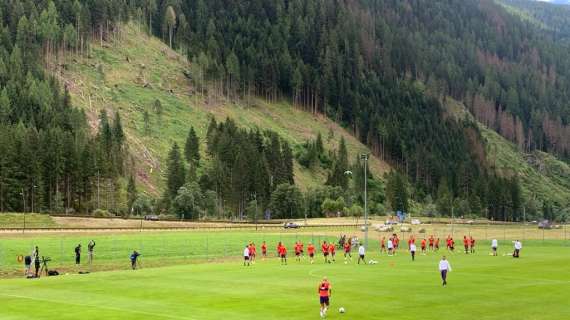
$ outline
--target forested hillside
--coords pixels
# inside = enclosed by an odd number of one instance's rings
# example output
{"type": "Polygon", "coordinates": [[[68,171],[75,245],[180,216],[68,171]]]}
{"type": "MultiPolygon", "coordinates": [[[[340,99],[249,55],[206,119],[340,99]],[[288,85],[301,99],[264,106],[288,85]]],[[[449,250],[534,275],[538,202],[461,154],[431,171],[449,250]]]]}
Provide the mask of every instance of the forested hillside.
{"type": "MultiPolygon", "coordinates": [[[[521,189],[519,175],[501,171],[490,159],[489,141],[479,122],[516,144],[519,152],[547,151],[567,159],[570,151],[569,54],[558,33],[543,27],[546,23],[490,0],[444,1],[398,0],[322,0],[186,1],[160,0],[134,1],[87,0],[27,1],[0,1],[5,77],[2,99],[8,114],[6,140],[14,143],[1,165],[2,185],[11,203],[5,210],[28,210],[33,201],[44,211],[107,209],[116,212],[160,210],[194,218],[208,214],[241,215],[268,209],[280,217],[331,214],[341,211],[356,215],[361,211],[362,164],[355,157],[369,147],[372,152],[372,206],[375,211],[415,210],[448,215],[454,206],[459,214],[518,220],[531,189],[521,189]],[[17,160],[21,153],[9,130],[51,131],[46,127],[56,127],[69,136],[62,147],[74,150],[47,158],[56,149],[47,144],[34,174],[17,160]],[[446,107],[449,99],[463,103],[474,117],[454,117],[446,107]],[[142,32],[162,39],[164,43],[145,52],[142,32]],[[389,166],[399,171],[385,176],[386,186],[378,178],[389,166]],[[353,136],[322,118],[324,116],[347,128],[353,136]],[[145,197],[138,191],[135,177],[147,192],[145,197]],[[87,114],[71,108],[77,102],[87,114]],[[127,121],[125,134],[121,117],[127,121]],[[44,190],[38,199],[35,190],[44,190]],[[356,172],[352,178],[346,172],[356,172]]],[[[569,205],[562,195],[533,197],[541,207],[559,210],[569,205]]]]}
{"type": "Polygon", "coordinates": [[[58,53],[72,47],[70,34],[75,42],[74,28],[62,30],[57,17],[58,11],[52,2],[41,11],[32,10],[35,2],[13,1],[1,1],[0,10],[0,211],[42,211],[63,212],[67,210],[91,210],[101,205],[101,192],[106,193],[105,202],[115,202],[120,197],[118,177],[123,173],[124,137],[119,115],[114,116],[114,121],[105,113],[101,113],[98,134],[90,135],[84,113],[73,107],[68,92],[45,69],[51,69],[58,53]]]}
{"type": "MultiPolygon", "coordinates": [[[[570,44],[570,6],[566,5],[552,5],[558,3],[554,2],[546,3],[542,1],[514,0],[503,0],[498,2],[506,6],[507,10],[511,10],[515,14],[543,29],[548,32],[550,32],[552,37],[559,43],[562,42],[566,46],[570,44]]],[[[570,2],[565,0],[560,2],[561,3],[570,4],[570,2]]]]}

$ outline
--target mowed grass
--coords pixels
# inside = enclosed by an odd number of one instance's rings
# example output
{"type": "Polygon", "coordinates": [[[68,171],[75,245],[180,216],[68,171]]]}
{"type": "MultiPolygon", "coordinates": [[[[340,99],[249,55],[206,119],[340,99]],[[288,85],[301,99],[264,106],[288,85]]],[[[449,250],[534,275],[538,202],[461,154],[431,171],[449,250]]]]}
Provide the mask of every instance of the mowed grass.
{"type": "Polygon", "coordinates": [[[304,258],[300,263],[291,257],[287,266],[281,266],[275,257],[259,261],[252,267],[243,267],[239,258],[233,258],[223,262],[188,264],[159,268],[147,268],[143,257],[143,269],[135,271],[128,270],[27,280],[23,279],[0,280],[0,318],[9,320],[24,319],[288,319],[319,319],[316,287],[323,276],[328,276],[333,286],[332,304],[328,319],[567,319],[570,310],[567,293],[570,288],[570,274],[567,268],[570,262],[570,248],[561,242],[553,242],[543,245],[539,242],[526,242],[520,259],[503,256],[511,248],[502,242],[501,255],[497,257],[488,256],[487,242],[473,256],[460,253],[448,254],[453,270],[450,274],[448,287],[442,288],[437,267],[442,252],[418,256],[414,263],[405,252],[394,257],[380,256],[376,252],[368,257],[379,261],[377,265],[357,265],[355,259],[346,265],[340,256],[335,264],[325,265],[320,255],[313,266],[304,258]],[[341,306],[347,309],[345,314],[339,314],[337,310],[341,306]]]}
{"type": "Polygon", "coordinates": [[[31,214],[29,213],[25,215],[18,213],[0,213],[0,228],[24,228],[24,222],[27,228],[39,228],[56,227],[57,223],[53,219],[51,216],[44,214],[31,214]]]}

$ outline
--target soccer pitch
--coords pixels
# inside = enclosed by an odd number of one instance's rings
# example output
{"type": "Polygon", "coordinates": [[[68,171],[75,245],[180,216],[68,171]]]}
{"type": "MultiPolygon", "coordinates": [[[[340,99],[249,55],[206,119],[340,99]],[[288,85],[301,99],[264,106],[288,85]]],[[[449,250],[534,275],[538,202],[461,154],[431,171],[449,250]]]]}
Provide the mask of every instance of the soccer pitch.
{"type": "MultiPolygon", "coordinates": [[[[419,254],[413,263],[408,254],[401,250],[395,258],[377,254],[377,243],[371,241],[371,249],[376,250],[366,258],[379,261],[374,265],[356,265],[356,257],[346,265],[339,251],[335,264],[324,264],[320,254],[312,266],[306,258],[297,263],[292,252],[292,244],[298,236],[266,235],[270,254],[274,251],[275,241],[284,239],[289,249],[288,265],[281,265],[274,256],[263,261],[260,257],[254,266],[244,267],[239,257],[245,243],[233,243],[239,240],[259,237],[240,233],[218,234],[233,244],[230,249],[238,250],[225,258],[213,259],[229,248],[213,235],[209,240],[209,263],[204,260],[171,260],[178,265],[155,268],[147,267],[146,262],[154,259],[142,260],[143,269],[100,272],[84,275],[74,274],[30,280],[22,279],[0,279],[0,320],[30,319],[304,319],[319,319],[317,285],[324,275],[330,279],[333,291],[327,319],[567,319],[570,312],[567,295],[570,289],[570,247],[563,241],[525,241],[520,260],[504,255],[512,249],[509,243],[501,243],[501,254],[496,257],[489,256],[488,241],[479,242],[476,254],[449,253],[444,249],[437,253],[419,254]],[[447,255],[453,268],[445,288],[441,286],[437,265],[442,253],[447,255]],[[346,314],[337,313],[340,306],[346,309],[346,314]]],[[[141,242],[144,237],[160,237],[156,235],[122,235],[120,244],[141,242]]],[[[163,235],[171,244],[193,236],[184,233],[163,235]]],[[[31,239],[3,241],[4,246],[28,245],[31,239]]],[[[99,264],[119,263],[110,255],[99,254],[99,264]]],[[[49,244],[58,240],[49,236],[35,241],[49,247],[44,250],[50,252],[49,244]]],[[[65,241],[66,246],[74,244],[74,240],[93,238],[88,236],[73,236],[65,241]]],[[[160,242],[150,240],[156,247],[146,247],[143,253],[160,249],[160,242]]],[[[100,253],[104,250],[105,236],[95,236],[101,242],[100,253]]],[[[123,256],[124,266],[128,268],[128,258],[123,256]]]]}

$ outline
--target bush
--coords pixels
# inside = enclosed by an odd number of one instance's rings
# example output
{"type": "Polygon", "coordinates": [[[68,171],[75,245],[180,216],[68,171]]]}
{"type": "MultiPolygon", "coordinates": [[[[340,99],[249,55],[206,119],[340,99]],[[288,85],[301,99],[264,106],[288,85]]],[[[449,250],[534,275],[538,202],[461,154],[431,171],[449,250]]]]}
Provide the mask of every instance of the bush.
{"type": "Polygon", "coordinates": [[[96,209],[93,213],[93,217],[100,218],[109,218],[113,216],[109,211],[102,209],[96,209]]]}

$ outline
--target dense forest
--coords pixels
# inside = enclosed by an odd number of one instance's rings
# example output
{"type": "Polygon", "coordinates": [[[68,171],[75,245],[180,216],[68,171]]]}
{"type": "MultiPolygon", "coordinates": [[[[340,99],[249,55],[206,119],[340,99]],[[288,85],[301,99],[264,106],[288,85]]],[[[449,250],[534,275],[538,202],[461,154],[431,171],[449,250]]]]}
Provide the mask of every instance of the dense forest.
{"type": "MultiPolygon", "coordinates": [[[[190,74],[200,92],[244,100],[253,95],[271,100],[290,99],[297,108],[327,116],[348,127],[379,156],[399,171],[386,176],[386,185],[371,176],[372,207],[379,213],[385,210],[409,210],[409,200],[426,205],[423,211],[448,215],[453,207],[462,215],[483,215],[496,219],[520,220],[523,201],[517,177],[499,177],[487,160],[483,142],[475,122],[450,117],[444,105],[448,96],[464,102],[477,119],[526,150],[541,149],[568,157],[570,109],[568,103],[569,50],[556,43],[556,37],[511,14],[493,1],[339,0],[256,0],[252,1],[100,0],[0,1],[0,85],[0,133],[0,211],[91,211],[100,207],[115,212],[139,212],[154,208],[197,219],[201,214],[248,215],[269,210],[276,217],[331,214],[342,211],[358,215],[361,211],[362,162],[350,160],[341,140],[339,150],[322,150],[322,136],[301,146],[290,146],[274,132],[238,128],[230,121],[209,124],[206,159],[201,159],[196,135],[190,129],[185,146],[173,145],[169,156],[164,197],[156,203],[138,194],[133,177],[124,164],[128,146],[118,114],[101,113],[96,134],[91,133],[84,114],[73,108],[65,88],[54,76],[70,54],[89,56],[89,47],[120,36],[122,24],[132,19],[192,60],[190,74]],[[325,186],[302,195],[293,182],[293,158],[306,167],[319,166],[329,174],[325,186]],[[128,180],[126,205],[120,197],[123,180],[128,180]],[[355,173],[352,178],[344,174],[352,168],[355,173]]],[[[541,203],[535,207],[535,215],[542,209],[562,205],[541,203]]]]}
{"type": "MultiPolygon", "coordinates": [[[[75,211],[88,211],[98,208],[115,209],[119,207],[118,191],[120,187],[118,178],[123,172],[124,134],[118,113],[112,120],[104,111],[100,116],[98,134],[92,135],[83,112],[73,108],[68,93],[52,75],[44,70],[54,62],[56,54],[76,41],[75,22],[70,19],[68,23],[58,18],[60,12],[52,2],[24,1],[2,1],[0,7],[0,211],[70,212],[75,211]]],[[[71,9],[70,3],[65,1],[65,8],[71,9]]]]}
{"type": "MultiPolygon", "coordinates": [[[[551,37],[559,43],[564,41],[564,45],[570,45],[570,6],[566,5],[554,5],[540,1],[508,0],[502,0],[501,3],[505,4],[507,9],[514,13],[514,14],[544,30],[551,33],[551,37]]],[[[566,0],[562,0],[568,4],[569,4],[566,0]]]]}

